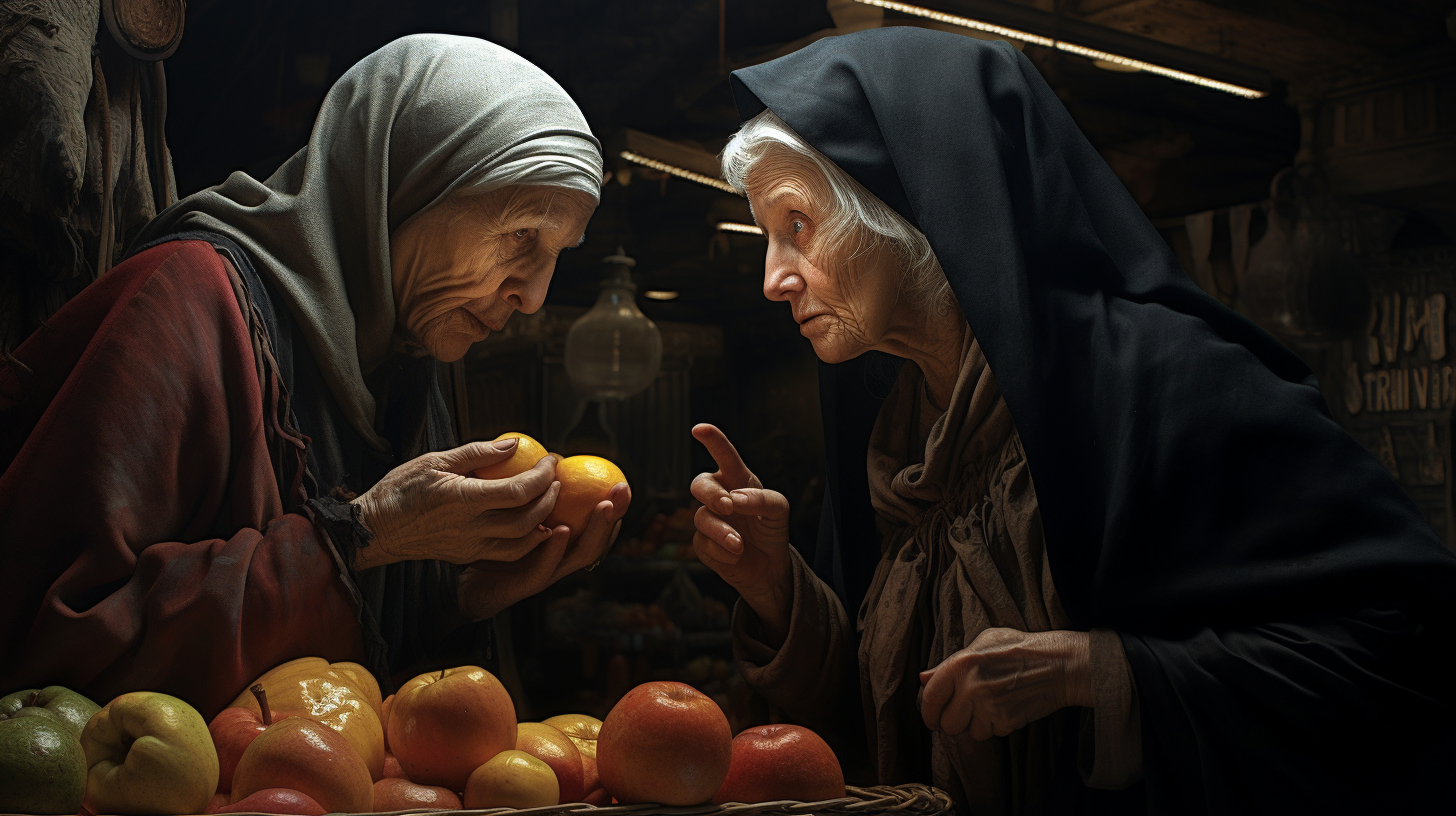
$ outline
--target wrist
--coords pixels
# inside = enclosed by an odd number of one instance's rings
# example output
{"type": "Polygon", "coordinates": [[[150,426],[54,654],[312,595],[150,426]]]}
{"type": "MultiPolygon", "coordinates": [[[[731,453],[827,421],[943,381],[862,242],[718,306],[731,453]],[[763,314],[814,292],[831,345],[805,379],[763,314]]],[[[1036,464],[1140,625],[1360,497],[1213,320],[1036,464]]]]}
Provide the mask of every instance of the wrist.
{"type": "Polygon", "coordinates": [[[1068,706],[1093,707],[1094,703],[1090,650],[1090,632],[1062,632],[1064,643],[1064,673],[1068,706]]]}
{"type": "Polygon", "coordinates": [[[356,571],[363,570],[392,563],[373,516],[371,503],[367,501],[368,492],[350,501],[351,504],[358,508],[358,521],[370,535],[368,546],[361,546],[356,552],[353,566],[356,571]]]}
{"type": "Polygon", "coordinates": [[[764,643],[774,648],[780,648],[787,638],[793,605],[793,586],[791,566],[786,560],[777,568],[767,571],[772,578],[747,591],[741,592],[745,601],[759,618],[764,643]]]}

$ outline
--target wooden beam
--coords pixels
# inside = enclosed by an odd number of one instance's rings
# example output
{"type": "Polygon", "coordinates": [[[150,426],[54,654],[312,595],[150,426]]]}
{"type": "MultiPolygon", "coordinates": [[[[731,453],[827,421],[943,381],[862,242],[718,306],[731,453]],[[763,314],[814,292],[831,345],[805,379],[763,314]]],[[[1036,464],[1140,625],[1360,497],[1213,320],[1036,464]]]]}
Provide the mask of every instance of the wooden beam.
{"type": "Polygon", "coordinates": [[[1002,0],[926,0],[918,5],[1070,43],[1270,93],[1274,91],[1274,80],[1265,70],[1112,28],[1002,0]]]}

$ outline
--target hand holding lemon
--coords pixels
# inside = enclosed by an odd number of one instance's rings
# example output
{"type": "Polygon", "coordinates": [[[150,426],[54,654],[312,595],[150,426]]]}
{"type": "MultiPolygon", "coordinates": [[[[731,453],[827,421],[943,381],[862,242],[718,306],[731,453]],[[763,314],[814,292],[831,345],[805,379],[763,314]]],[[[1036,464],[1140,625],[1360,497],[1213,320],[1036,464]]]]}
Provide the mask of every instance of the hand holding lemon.
{"type": "Polygon", "coordinates": [[[407,560],[442,560],[461,565],[483,560],[514,561],[549,539],[551,530],[541,526],[554,506],[561,486],[555,479],[555,458],[543,457],[531,467],[507,478],[475,479],[472,472],[514,460],[519,442],[514,438],[492,442],[474,442],[452,450],[422,456],[397,467],[354,501],[366,528],[373,534],[372,542],[358,551],[354,566],[361,569],[407,560]]]}
{"type": "Polygon", "coordinates": [[[541,591],[565,575],[591,565],[607,553],[632,496],[623,472],[609,460],[594,456],[558,457],[528,435],[510,432],[487,444],[499,446],[507,440],[515,440],[515,454],[473,471],[480,480],[521,478],[540,469],[545,462],[554,463],[553,502],[543,525],[548,537],[532,550],[505,564],[498,559],[477,561],[460,576],[459,599],[461,609],[478,620],[490,616],[518,600],[541,591]]]}

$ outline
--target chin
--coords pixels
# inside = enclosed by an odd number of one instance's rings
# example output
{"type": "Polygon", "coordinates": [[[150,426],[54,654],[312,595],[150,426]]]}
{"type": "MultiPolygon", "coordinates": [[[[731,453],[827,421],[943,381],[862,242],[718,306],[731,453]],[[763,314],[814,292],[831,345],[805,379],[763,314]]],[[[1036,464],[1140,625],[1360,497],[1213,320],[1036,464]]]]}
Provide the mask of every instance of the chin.
{"type": "Polygon", "coordinates": [[[865,349],[856,345],[851,346],[843,343],[834,342],[831,338],[821,335],[810,340],[817,358],[824,363],[833,364],[845,362],[859,356],[865,349]]]}
{"type": "Polygon", "coordinates": [[[425,344],[430,355],[443,362],[450,363],[458,361],[464,357],[474,343],[484,339],[454,333],[450,333],[443,337],[433,338],[425,344]]]}

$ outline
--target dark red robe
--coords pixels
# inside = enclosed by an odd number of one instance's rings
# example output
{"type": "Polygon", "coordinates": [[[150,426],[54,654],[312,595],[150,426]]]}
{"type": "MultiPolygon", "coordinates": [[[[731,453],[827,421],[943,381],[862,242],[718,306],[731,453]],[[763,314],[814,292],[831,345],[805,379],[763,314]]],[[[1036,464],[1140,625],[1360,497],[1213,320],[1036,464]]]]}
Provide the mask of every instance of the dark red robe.
{"type": "Polygon", "coordinates": [[[26,370],[0,362],[0,653],[0,693],[54,683],[74,688],[103,704],[124,691],[156,690],[179,696],[211,718],[259,674],[288,659],[316,654],[332,661],[363,659],[363,637],[346,572],[329,538],[304,515],[286,512],[269,445],[277,442],[270,374],[260,379],[257,352],[226,264],[209,243],[175,240],[131,257],[74,298],[14,353],[26,370]]]}

